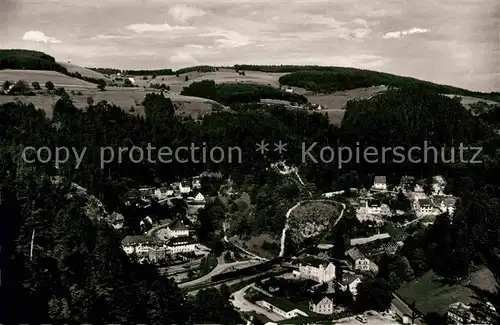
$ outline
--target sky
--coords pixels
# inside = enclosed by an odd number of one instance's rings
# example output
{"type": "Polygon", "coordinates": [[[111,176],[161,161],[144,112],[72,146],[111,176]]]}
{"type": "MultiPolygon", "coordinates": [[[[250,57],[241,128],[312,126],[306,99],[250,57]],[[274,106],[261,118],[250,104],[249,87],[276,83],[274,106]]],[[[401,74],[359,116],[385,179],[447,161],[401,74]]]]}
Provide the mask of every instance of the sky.
{"type": "Polygon", "coordinates": [[[199,1],[135,0],[0,0],[1,48],[21,48],[43,51],[60,60],[84,66],[126,69],[142,69],[179,68],[196,65],[281,64],[347,66],[388,72],[481,91],[500,91],[500,0],[453,0],[375,1],[370,0],[344,1],[255,0],[250,2],[237,0],[199,1]]]}

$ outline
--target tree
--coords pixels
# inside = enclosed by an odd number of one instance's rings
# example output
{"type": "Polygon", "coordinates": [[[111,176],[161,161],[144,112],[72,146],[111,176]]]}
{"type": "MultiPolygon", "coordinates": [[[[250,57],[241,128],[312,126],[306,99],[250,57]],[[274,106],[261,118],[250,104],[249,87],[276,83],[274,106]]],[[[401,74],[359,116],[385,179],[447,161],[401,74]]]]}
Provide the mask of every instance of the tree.
{"type": "Polygon", "coordinates": [[[227,285],[228,284],[223,283],[220,287],[219,290],[223,298],[223,299],[228,300],[230,299],[230,295],[231,295],[229,288],[227,285]]]}
{"type": "Polygon", "coordinates": [[[20,81],[17,81],[12,89],[12,92],[16,93],[23,94],[27,93],[29,91],[29,87],[27,82],[23,80],[18,80],[20,81]]]}
{"type": "Polygon", "coordinates": [[[106,82],[102,79],[101,78],[98,82],[97,88],[101,91],[104,91],[106,86],[106,82]]]}
{"type": "Polygon", "coordinates": [[[35,81],[33,82],[32,83],[32,87],[36,90],[40,90],[41,88],[40,84],[38,84],[40,83],[35,81]]]}
{"type": "Polygon", "coordinates": [[[47,81],[45,84],[45,87],[50,91],[54,90],[55,86],[51,81],[47,81]]]}
{"type": "Polygon", "coordinates": [[[2,87],[4,91],[8,91],[10,86],[11,86],[11,82],[7,81],[4,82],[2,87]]]}
{"type": "Polygon", "coordinates": [[[185,78],[185,82],[189,81],[189,78],[186,74],[185,78]]]}
{"type": "Polygon", "coordinates": [[[90,97],[87,97],[86,102],[87,100],[87,105],[90,106],[92,106],[94,104],[94,100],[92,96],[88,96],[90,97]]]}
{"type": "Polygon", "coordinates": [[[357,298],[355,302],[355,309],[359,312],[363,312],[368,310],[385,311],[389,309],[392,301],[392,293],[388,284],[386,280],[378,278],[378,279],[363,281],[358,286],[358,291],[357,298]]]}
{"type": "Polygon", "coordinates": [[[127,87],[132,87],[133,85],[131,80],[127,78],[125,78],[124,81],[124,86],[127,87]]]}

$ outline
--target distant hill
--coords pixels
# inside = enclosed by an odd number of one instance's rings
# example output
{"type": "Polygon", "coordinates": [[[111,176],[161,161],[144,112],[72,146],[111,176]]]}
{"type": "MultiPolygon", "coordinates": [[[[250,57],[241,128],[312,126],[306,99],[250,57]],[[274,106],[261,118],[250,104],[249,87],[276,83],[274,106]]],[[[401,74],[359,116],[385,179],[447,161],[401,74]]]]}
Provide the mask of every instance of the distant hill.
{"type": "Polygon", "coordinates": [[[78,73],[83,77],[87,78],[102,79],[106,79],[110,77],[108,77],[102,73],[86,68],[73,64],[70,63],[58,62],[59,64],[67,69],[69,73],[78,73]]]}
{"type": "Polygon", "coordinates": [[[67,69],[56,62],[55,58],[42,52],[36,51],[17,49],[10,49],[8,50],[0,50],[0,69],[14,69],[37,70],[44,70],[55,71],[66,74],[69,73],[67,69]]]}
{"type": "Polygon", "coordinates": [[[487,93],[472,91],[447,85],[442,85],[409,77],[400,76],[392,74],[368,70],[345,67],[323,66],[308,66],[286,65],[279,66],[243,65],[235,65],[234,68],[239,70],[269,72],[272,73],[288,73],[280,78],[280,84],[290,86],[298,87],[319,93],[332,93],[332,92],[383,85],[395,87],[421,87],[444,94],[450,94],[467,96],[500,102],[500,92],[495,92],[487,93]]]}
{"type": "Polygon", "coordinates": [[[43,52],[20,49],[9,49],[7,50],[0,50],[0,69],[27,70],[55,71],[69,76],[96,84],[98,83],[100,79],[104,79],[104,76],[100,74],[98,75],[90,76],[91,72],[87,71],[83,68],[72,65],[63,64],[56,62],[55,58],[43,52]]]}

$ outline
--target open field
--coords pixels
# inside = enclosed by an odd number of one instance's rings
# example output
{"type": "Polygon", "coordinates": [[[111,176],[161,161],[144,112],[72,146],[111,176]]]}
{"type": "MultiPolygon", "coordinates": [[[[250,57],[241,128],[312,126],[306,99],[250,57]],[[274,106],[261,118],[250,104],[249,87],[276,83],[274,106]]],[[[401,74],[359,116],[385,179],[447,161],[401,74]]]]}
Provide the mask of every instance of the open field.
{"type": "MultiPolygon", "coordinates": [[[[500,103],[494,101],[481,99],[479,98],[472,97],[466,96],[458,96],[459,97],[461,98],[461,103],[464,107],[469,108],[471,104],[474,104],[481,101],[486,103],[490,105],[500,105],[500,103]]],[[[452,98],[458,95],[454,95],[446,94],[445,96],[452,98]]]]}
{"type": "MultiPolygon", "coordinates": [[[[79,79],[73,78],[57,72],[51,71],[27,70],[0,70],[0,82],[25,80],[30,84],[35,81],[39,82],[43,87],[46,81],[52,81],[56,87],[64,87],[68,92],[72,90],[83,93],[80,95],[72,95],[76,106],[82,108],[87,105],[86,100],[90,95],[96,101],[105,100],[127,110],[133,107],[136,114],[143,114],[141,103],[146,93],[153,89],[144,88],[150,86],[151,82],[170,85],[169,96],[178,107],[179,111],[195,116],[211,112],[214,101],[195,97],[187,97],[179,95],[183,88],[193,82],[204,80],[213,80],[217,83],[232,83],[236,82],[261,84],[279,87],[279,78],[285,73],[271,73],[255,71],[245,71],[245,76],[241,76],[233,69],[222,68],[218,71],[202,73],[194,71],[179,75],[158,76],[153,80],[143,80],[143,76],[134,76],[135,83],[140,87],[108,87],[106,91],[101,92],[96,89],[96,85],[79,79]],[[187,75],[189,80],[185,81],[187,75]]],[[[344,91],[338,91],[331,94],[315,94],[300,88],[292,87],[296,93],[305,95],[311,103],[323,106],[322,110],[317,112],[326,113],[330,122],[335,125],[340,125],[345,113],[344,108],[348,101],[355,99],[368,99],[377,94],[384,92],[387,88],[382,86],[361,88],[344,91]]],[[[43,108],[51,117],[53,104],[57,101],[58,97],[49,95],[38,95],[36,96],[17,96],[22,102],[31,102],[38,108],[43,108]]],[[[102,74],[73,64],[60,62],[71,72],[78,72],[84,76],[95,78],[109,78],[102,74]]],[[[468,108],[471,104],[480,101],[484,101],[491,105],[499,103],[461,95],[463,105],[468,108]]],[[[14,98],[0,95],[0,103],[4,103],[14,98]]]]}
{"type": "Polygon", "coordinates": [[[147,80],[143,80],[143,76],[134,76],[135,83],[140,87],[149,86],[150,82],[168,85],[173,93],[180,93],[184,87],[193,82],[198,82],[204,80],[213,80],[217,83],[234,83],[238,82],[259,84],[266,85],[270,85],[274,87],[279,87],[279,79],[284,73],[270,73],[251,71],[245,72],[245,76],[240,76],[235,70],[229,69],[220,69],[219,71],[213,72],[197,72],[195,71],[182,74],[177,77],[174,75],[160,75],[151,81],[149,75],[147,80]],[[186,75],[189,80],[185,81],[186,75]]]}
{"type": "MultiPolygon", "coordinates": [[[[144,115],[144,109],[141,104],[147,92],[138,89],[130,88],[121,88],[116,87],[105,91],[100,91],[96,89],[84,89],[74,88],[74,90],[81,93],[81,95],[69,94],[77,108],[85,108],[87,105],[87,98],[92,97],[95,103],[104,100],[115,104],[128,112],[132,106],[134,109],[134,114],[144,115]]],[[[204,98],[176,95],[172,95],[168,96],[177,108],[177,112],[187,114],[195,117],[206,114],[212,111],[214,105],[219,105],[215,102],[204,98]]],[[[48,117],[52,117],[53,106],[60,97],[48,94],[40,94],[35,96],[14,96],[0,95],[0,105],[12,101],[20,100],[25,103],[33,103],[36,108],[44,109],[48,117]]],[[[68,86],[67,91],[71,88],[68,86]]]]}
{"type": "Polygon", "coordinates": [[[60,87],[76,89],[82,89],[87,88],[92,89],[96,89],[96,85],[92,83],[82,80],[67,76],[63,74],[54,71],[36,70],[13,70],[8,69],[4,70],[0,70],[0,82],[9,81],[14,83],[20,80],[25,80],[31,85],[32,82],[39,82],[43,89],[46,81],[51,81],[56,87],[60,87]]]}
{"type": "MultiPolygon", "coordinates": [[[[43,89],[46,81],[52,81],[56,87],[64,87],[74,102],[76,107],[84,109],[87,105],[87,97],[93,97],[95,103],[99,101],[104,100],[116,105],[127,111],[134,106],[134,114],[143,114],[144,110],[141,104],[146,94],[154,91],[147,91],[142,88],[120,87],[109,87],[104,91],[99,91],[96,85],[79,79],[73,78],[57,72],[50,71],[28,70],[0,70],[0,82],[2,83],[7,80],[13,82],[20,80],[25,80],[30,84],[35,81],[39,82],[43,89]],[[72,94],[71,91],[77,93],[81,93],[81,95],[72,94]]],[[[211,100],[197,97],[183,96],[174,93],[167,95],[178,108],[178,112],[186,113],[195,117],[205,114],[212,111],[213,106],[218,104],[211,100]]],[[[51,95],[43,91],[35,96],[14,96],[0,95],[0,104],[12,101],[19,100],[26,103],[33,103],[36,107],[44,110],[50,118],[52,115],[52,108],[59,98],[59,96],[51,95]]]]}
{"type": "Polygon", "coordinates": [[[458,284],[450,285],[445,283],[442,278],[430,271],[425,274],[421,277],[413,281],[402,286],[398,291],[398,295],[407,302],[415,301],[415,308],[424,315],[431,312],[436,312],[440,314],[446,313],[449,305],[458,301],[465,303],[470,303],[477,302],[477,295],[471,287],[476,287],[485,290],[492,290],[495,286],[495,280],[493,275],[487,268],[483,268],[471,274],[469,281],[468,279],[458,284]]]}
{"type": "Polygon", "coordinates": [[[109,77],[105,75],[95,71],[79,66],[74,64],[62,62],[57,63],[64,67],[71,73],[79,73],[84,77],[99,79],[109,79],[109,77]]]}

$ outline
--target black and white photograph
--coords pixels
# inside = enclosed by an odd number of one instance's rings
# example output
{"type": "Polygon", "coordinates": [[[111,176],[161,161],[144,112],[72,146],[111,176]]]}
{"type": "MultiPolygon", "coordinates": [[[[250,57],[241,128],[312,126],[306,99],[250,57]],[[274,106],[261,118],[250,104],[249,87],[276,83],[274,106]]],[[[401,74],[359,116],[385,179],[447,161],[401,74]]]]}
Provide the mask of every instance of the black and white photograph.
{"type": "Polygon", "coordinates": [[[500,2],[496,0],[421,0],[417,1],[333,0],[213,0],[201,1],[141,0],[0,0],[0,324],[4,324],[285,325],[327,324],[350,325],[500,325],[500,2]]]}

